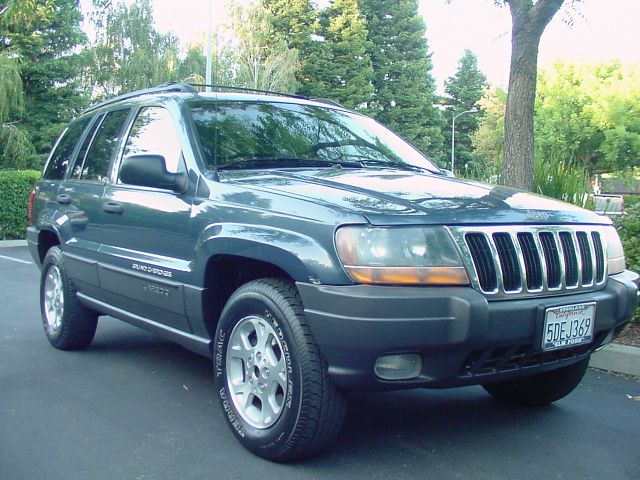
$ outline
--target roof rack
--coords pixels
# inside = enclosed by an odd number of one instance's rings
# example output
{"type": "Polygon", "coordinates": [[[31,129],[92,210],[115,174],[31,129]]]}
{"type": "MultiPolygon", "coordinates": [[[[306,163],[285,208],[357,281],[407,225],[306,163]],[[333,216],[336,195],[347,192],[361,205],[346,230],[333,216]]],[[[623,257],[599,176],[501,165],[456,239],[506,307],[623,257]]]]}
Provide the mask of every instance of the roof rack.
{"type": "Polygon", "coordinates": [[[240,92],[257,93],[289,97],[307,100],[307,98],[303,96],[287,93],[256,89],[243,87],[239,87],[219,85],[189,83],[188,85],[192,87],[208,87],[220,91],[228,90],[233,92],[238,91],[240,92]]]}
{"type": "Polygon", "coordinates": [[[154,87],[135,91],[120,95],[93,105],[84,110],[84,113],[86,113],[116,102],[131,98],[135,98],[140,96],[166,92],[181,92],[197,94],[199,92],[189,84],[185,83],[167,82],[154,87]]]}
{"type": "Polygon", "coordinates": [[[311,100],[316,102],[338,107],[342,108],[346,108],[343,105],[336,101],[330,99],[320,98],[313,98],[309,100],[311,100]]]}

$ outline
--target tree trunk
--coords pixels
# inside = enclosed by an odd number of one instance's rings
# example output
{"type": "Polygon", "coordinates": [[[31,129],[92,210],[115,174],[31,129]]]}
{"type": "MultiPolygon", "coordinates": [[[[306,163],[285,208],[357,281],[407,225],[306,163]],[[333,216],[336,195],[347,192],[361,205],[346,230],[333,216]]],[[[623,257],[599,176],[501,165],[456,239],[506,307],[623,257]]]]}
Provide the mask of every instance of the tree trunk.
{"type": "Polygon", "coordinates": [[[502,183],[512,187],[530,191],[534,190],[533,162],[534,158],[534,110],[536,87],[538,50],[540,38],[547,24],[559,9],[564,0],[538,0],[534,5],[533,0],[505,0],[509,5],[512,17],[512,46],[510,74],[505,116],[505,138],[504,161],[502,175],[502,183]]]}

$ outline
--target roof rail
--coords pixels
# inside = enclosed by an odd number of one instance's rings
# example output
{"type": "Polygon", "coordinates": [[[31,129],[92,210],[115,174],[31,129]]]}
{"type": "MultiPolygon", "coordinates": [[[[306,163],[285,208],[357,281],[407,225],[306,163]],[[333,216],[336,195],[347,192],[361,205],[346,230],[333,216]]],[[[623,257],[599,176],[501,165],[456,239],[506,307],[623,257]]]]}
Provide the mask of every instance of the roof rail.
{"type": "Polygon", "coordinates": [[[303,96],[287,93],[264,90],[242,87],[219,85],[189,83],[188,85],[192,87],[209,87],[218,91],[222,91],[226,90],[234,92],[237,91],[241,92],[256,93],[289,97],[307,100],[307,98],[303,96]]]}
{"type": "Polygon", "coordinates": [[[166,82],[155,87],[134,91],[111,98],[93,105],[85,109],[83,113],[86,113],[116,102],[131,98],[135,98],[140,96],[166,92],[183,92],[197,94],[197,90],[187,83],[166,82]]]}
{"type": "Polygon", "coordinates": [[[320,98],[313,98],[309,100],[311,100],[319,103],[323,103],[328,105],[335,106],[342,108],[347,108],[338,102],[330,99],[320,98]]]}

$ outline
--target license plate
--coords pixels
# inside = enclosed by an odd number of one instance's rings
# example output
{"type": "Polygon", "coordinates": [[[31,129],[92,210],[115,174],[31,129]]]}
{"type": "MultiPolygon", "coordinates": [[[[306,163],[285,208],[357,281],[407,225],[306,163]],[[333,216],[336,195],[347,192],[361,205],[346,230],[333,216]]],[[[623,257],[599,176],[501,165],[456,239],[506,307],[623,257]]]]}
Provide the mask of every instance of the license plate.
{"type": "Polygon", "coordinates": [[[592,302],[551,308],[546,309],[545,315],[544,328],[542,338],[542,350],[545,351],[553,350],[575,346],[592,342],[594,326],[596,303],[592,302]]]}

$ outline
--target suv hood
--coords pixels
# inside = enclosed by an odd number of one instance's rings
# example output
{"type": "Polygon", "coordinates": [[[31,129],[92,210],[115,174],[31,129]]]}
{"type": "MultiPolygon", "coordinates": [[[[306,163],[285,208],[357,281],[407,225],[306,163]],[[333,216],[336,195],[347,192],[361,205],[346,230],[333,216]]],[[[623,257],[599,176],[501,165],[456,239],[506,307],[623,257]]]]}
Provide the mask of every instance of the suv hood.
{"type": "Polygon", "coordinates": [[[425,223],[430,224],[547,224],[570,223],[611,224],[609,219],[582,208],[546,197],[500,186],[488,185],[466,180],[435,175],[395,170],[359,170],[332,168],[316,170],[253,170],[220,172],[220,181],[241,184],[245,187],[293,196],[324,205],[329,205],[363,215],[374,225],[407,224],[425,223]]]}

